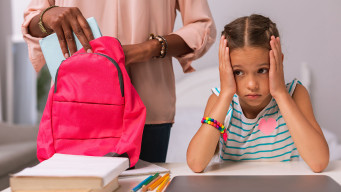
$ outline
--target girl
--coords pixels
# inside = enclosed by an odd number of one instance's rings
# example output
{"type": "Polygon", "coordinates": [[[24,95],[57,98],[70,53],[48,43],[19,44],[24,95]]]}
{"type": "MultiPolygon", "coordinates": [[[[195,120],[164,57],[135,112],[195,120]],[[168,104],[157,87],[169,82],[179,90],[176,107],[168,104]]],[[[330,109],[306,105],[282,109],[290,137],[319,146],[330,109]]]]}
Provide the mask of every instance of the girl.
{"type": "Polygon", "coordinates": [[[187,163],[194,172],[202,172],[211,160],[218,144],[220,145],[219,156],[221,160],[232,161],[289,161],[298,160],[300,155],[314,172],[321,172],[327,167],[329,160],[329,149],[321,129],[314,116],[308,92],[296,79],[287,84],[284,83],[283,57],[279,35],[276,25],[269,18],[259,15],[251,15],[251,16],[239,18],[225,26],[219,45],[219,56],[220,88],[212,88],[213,93],[208,100],[201,126],[190,142],[187,152],[187,163]]]}

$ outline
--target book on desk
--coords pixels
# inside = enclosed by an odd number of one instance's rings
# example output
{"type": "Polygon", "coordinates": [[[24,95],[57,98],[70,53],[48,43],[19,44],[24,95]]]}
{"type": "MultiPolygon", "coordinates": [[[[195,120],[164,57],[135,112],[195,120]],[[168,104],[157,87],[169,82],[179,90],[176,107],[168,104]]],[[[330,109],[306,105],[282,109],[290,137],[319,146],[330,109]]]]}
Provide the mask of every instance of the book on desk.
{"type": "Polygon", "coordinates": [[[118,176],[129,167],[129,161],[127,158],[119,157],[100,157],[76,155],[56,154],[54,156],[31,168],[27,168],[20,172],[10,176],[10,185],[12,192],[52,191],[61,192],[68,191],[81,192],[85,191],[98,192],[106,192],[113,191],[119,187],[118,176]]]}

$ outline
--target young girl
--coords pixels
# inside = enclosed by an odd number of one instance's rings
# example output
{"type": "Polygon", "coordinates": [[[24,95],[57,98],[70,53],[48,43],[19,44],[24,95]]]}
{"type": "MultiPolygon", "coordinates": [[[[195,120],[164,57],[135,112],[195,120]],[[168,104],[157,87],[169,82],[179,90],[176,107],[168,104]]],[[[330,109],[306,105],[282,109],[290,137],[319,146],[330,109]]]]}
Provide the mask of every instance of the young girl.
{"type": "Polygon", "coordinates": [[[214,155],[218,143],[220,160],[229,161],[293,161],[298,160],[300,155],[314,172],[321,172],[327,167],[329,160],[329,149],[321,129],[314,116],[308,92],[300,82],[295,79],[288,84],[284,83],[283,57],[279,35],[276,25],[269,18],[259,15],[251,15],[251,16],[239,18],[225,26],[219,45],[219,56],[220,88],[212,88],[213,93],[208,100],[201,126],[190,142],[187,152],[187,163],[194,172],[202,172],[206,167],[214,155]]]}

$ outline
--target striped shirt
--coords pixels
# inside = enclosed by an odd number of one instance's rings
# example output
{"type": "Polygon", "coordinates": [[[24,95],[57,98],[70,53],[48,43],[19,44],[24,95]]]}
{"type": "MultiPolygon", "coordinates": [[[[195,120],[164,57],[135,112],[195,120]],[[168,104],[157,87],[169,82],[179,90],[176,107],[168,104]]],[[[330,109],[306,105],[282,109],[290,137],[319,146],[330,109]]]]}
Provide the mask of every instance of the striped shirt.
{"type": "MultiPolygon", "coordinates": [[[[299,159],[299,155],[284,119],[274,98],[272,98],[268,105],[253,119],[249,119],[245,117],[241,108],[238,95],[235,94],[230,105],[224,124],[228,133],[228,138],[226,142],[220,136],[220,160],[233,161],[290,161],[299,159]]],[[[297,84],[297,83],[301,84],[298,80],[294,79],[292,82],[287,84],[286,87],[291,97],[297,84]]],[[[212,92],[218,96],[220,92],[220,88],[212,88],[212,92]]]]}

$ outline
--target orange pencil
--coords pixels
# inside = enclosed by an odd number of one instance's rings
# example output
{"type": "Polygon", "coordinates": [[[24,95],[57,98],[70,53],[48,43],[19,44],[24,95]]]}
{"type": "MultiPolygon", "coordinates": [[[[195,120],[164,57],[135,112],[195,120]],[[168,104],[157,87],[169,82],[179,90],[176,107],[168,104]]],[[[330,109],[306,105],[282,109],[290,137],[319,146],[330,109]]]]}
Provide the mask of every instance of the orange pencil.
{"type": "Polygon", "coordinates": [[[160,175],[157,177],[147,185],[143,186],[141,192],[146,192],[148,190],[148,186],[149,187],[159,179],[162,177],[160,175]]]}
{"type": "Polygon", "coordinates": [[[161,192],[163,190],[170,178],[169,176],[169,174],[159,186],[156,191],[157,192],[161,192]]]}
{"type": "Polygon", "coordinates": [[[148,190],[152,190],[151,191],[155,189],[163,180],[164,182],[164,180],[168,175],[169,177],[169,173],[166,174],[155,182],[154,184],[149,187],[148,186],[148,190]]]}

